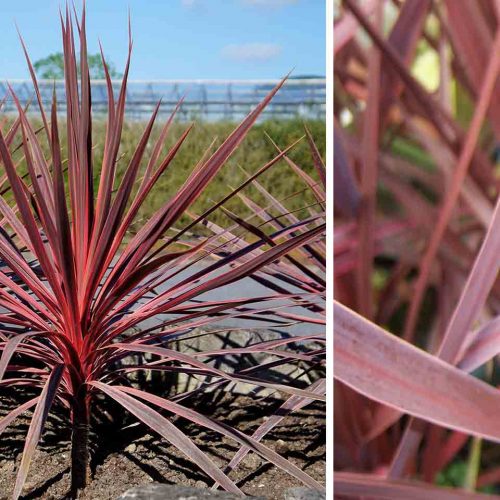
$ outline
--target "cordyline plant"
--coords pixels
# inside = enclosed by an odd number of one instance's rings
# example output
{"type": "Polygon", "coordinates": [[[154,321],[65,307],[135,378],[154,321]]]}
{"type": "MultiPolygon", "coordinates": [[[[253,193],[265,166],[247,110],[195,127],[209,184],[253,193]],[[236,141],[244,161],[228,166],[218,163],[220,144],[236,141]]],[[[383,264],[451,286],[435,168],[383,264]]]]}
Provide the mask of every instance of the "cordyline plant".
{"type": "Polygon", "coordinates": [[[495,374],[496,358],[500,350],[500,284],[497,276],[500,262],[500,206],[498,172],[494,161],[500,139],[500,3],[494,0],[471,2],[464,0],[408,0],[404,2],[343,0],[335,26],[335,161],[335,299],[335,493],[348,497],[419,498],[456,498],[480,496],[476,489],[499,484],[500,472],[493,458],[500,434],[497,412],[500,402],[495,374]],[[417,72],[423,60],[434,60],[439,83],[429,89],[429,66],[425,74],[417,72]],[[462,478],[454,485],[448,475],[449,467],[462,465],[462,478]],[[437,484],[460,487],[456,490],[441,489],[437,484]],[[372,43],[358,37],[362,31],[372,43]]]}
{"type": "MultiPolygon", "coordinates": [[[[46,113],[28,55],[43,126],[36,132],[15,94],[11,93],[20,114],[7,133],[0,132],[0,157],[6,174],[1,180],[6,197],[1,197],[0,268],[0,386],[41,388],[40,394],[10,411],[0,422],[0,433],[26,410],[34,409],[12,497],[20,495],[49,411],[56,404],[70,411],[72,431],[71,456],[72,495],[85,486],[89,479],[89,430],[94,400],[106,395],[174,445],[228,491],[242,493],[227,474],[239,457],[224,472],[163,414],[164,410],[233,439],[242,446],[240,456],[252,450],[313,488],[323,487],[286,459],[260,443],[262,436],[288,413],[314,400],[324,400],[324,381],[318,380],[306,389],[268,381],[258,373],[286,363],[317,364],[322,352],[294,354],[293,345],[316,337],[308,336],[249,344],[241,349],[183,353],[173,347],[178,336],[220,317],[270,315],[265,303],[278,299],[294,303],[303,292],[280,291],[259,298],[237,297],[222,301],[204,301],[200,295],[256,273],[276,279],[282,257],[323,237],[324,223],[304,221],[241,245],[224,243],[224,255],[220,258],[214,236],[198,239],[195,245],[183,240],[192,228],[287,154],[287,148],[224,199],[180,231],[173,229],[229,158],[283,81],[258,105],[213,154],[206,153],[174,197],[166,202],[133,236],[129,236],[130,227],[159,177],[168,169],[189,132],[189,127],[160,161],[162,148],[176,111],[166,123],[154,147],[140,182],[138,178],[159,106],[155,110],[119,182],[116,171],[125,109],[126,88],[132,42],[117,101],[107,70],[108,111],[103,160],[95,187],[94,178],[91,102],[84,9],[78,27],[80,43],[79,71],[75,48],[72,16],[68,9],[62,22],[67,109],[67,160],[63,159],[54,94],[50,116],[46,113]],[[237,382],[264,387],[290,395],[280,414],[274,416],[251,437],[178,403],[197,391],[237,382]],[[160,370],[208,378],[212,381],[190,392],[167,399],[127,384],[126,374],[141,370],[160,370]],[[260,351],[276,357],[275,361],[230,373],[214,367],[211,360],[236,354],[247,355],[260,351]],[[156,360],[123,366],[122,359],[139,354],[153,355],[156,360]],[[218,258],[209,265],[199,266],[204,258],[213,254],[218,258]],[[23,161],[14,161],[14,149],[22,151],[23,161]],[[144,325],[149,318],[160,318],[154,327],[144,325]],[[43,142],[46,138],[51,153],[44,157],[43,142]],[[20,134],[22,139],[19,148],[12,144],[20,134]],[[251,308],[253,303],[262,303],[261,308],[251,308]],[[21,164],[28,169],[23,176],[21,164]]],[[[315,288],[299,300],[312,302],[322,291],[315,288]]]]}

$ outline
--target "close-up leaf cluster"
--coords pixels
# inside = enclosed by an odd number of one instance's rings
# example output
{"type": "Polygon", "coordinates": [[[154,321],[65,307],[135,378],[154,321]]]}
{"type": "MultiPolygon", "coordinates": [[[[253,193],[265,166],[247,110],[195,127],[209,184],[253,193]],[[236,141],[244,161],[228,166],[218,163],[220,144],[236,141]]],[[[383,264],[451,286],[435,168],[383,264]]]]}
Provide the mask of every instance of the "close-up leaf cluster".
{"type": "Polygon", "coordinates": [[[498,154],[500,139],[500,4],[494,0],[445,0],[367,1],[345,0],[336,3],[334,34],[334,219],[335,299],[334,311],[335,441],[335,492],[345,498],[480,498],[488,493],[500,494],[498,359],[500,348],[500,292],[498,274],[500,259],[500,212],[498,154]]]}

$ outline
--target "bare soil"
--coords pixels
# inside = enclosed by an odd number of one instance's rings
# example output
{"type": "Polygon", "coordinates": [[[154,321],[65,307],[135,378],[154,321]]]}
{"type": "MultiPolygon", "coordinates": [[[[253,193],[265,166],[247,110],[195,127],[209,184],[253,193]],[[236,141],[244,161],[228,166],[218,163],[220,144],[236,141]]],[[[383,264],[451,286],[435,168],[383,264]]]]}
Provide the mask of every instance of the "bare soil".
{"type": "MultiPolygon", "coordinates": [[[[110,402],[98,408],[102,418],[95,423],[92,438],[92,483],[79,495],[82,500],[102,500],[115,499],[129,488],[152,482],[157,482],[198,487],[211,487],[213,482],[203,471],[203,464],[197,467],[176,449],[135,421],[110,402]]],[[[262,441],[324,485],[325,480],[325,404],[315,403],[285,419],[262,441]]],[[[34,457],[27,480],[23,499],[66,499],[70,484],[69,465],[69,444],[70,432],[66,424],[68,415],[61,413],[49,417],[44,437],[34,457]]],[[[228,393],[207,394],[195,401],[190,401],[189,406],[218,420],[250,434],[263,420],[280,406],[281,402],[270,398],[260,400],[249,396],[235,396],[228,393]]],[[[247,495],[258,496],[280,500],[287,488],[301,485],[297,480],[251,452],[230,476],[247,495]]],[[[13,487],[29,422],[29,414],[7,429],[0,440],[0,500],[8,499],[13,487]]],[[[182,419],[174,421],[218,466],[226,465],[239,447],[236,443],[213,432],[196,426],[182,419]]],[[[5,414],[18,398],[1,398],[0,415],[5,414]]]]}

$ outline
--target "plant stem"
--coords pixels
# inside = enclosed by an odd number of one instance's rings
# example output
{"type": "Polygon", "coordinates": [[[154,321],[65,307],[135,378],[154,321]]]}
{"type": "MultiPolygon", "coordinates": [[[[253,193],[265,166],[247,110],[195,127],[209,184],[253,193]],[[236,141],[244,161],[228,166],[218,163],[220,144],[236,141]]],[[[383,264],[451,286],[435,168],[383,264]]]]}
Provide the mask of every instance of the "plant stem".
{"type": "Polygon", "coordinates": [[[72,434],[71,457],[71,493],[73,498],[76,498],[78,491],[84,488],[87,484],[90,478],[89,455],[89,410],[85,386],[83,385],[77,393],[75,405],[72,412],[72,434]]]}
{"type": "MultiPolygon", "coordinates": [[[[464,489],[473,492],[476,490],[478,477],[481,463],[482,445],[482,439],[474,435],[471,442],[468,459],[468,463],[466,476],[464,479],[464,489]]],[[[486,365],[485,369],[486,371],[484,380],[491,381],[493,377],[494,363],[490,360],[486,365]]]]}
{"type": "Polygon", "coordinates": [[[466,476],[464,480],[464,488],[473,493],[476,489],[477,480],[480,467],[481,455],[482,443],[482,439],[478,437],[474,436],[472,439],[471,446],[469,453],[468,463],[466,476]]]}

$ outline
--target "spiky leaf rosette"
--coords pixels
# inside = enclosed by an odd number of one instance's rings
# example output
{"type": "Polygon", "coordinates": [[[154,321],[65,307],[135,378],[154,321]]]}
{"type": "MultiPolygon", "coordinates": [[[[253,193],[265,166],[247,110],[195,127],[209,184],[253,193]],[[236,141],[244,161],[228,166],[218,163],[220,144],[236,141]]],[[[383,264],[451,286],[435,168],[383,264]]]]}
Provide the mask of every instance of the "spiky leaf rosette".
{"type": "Polygon", "coordinates": [[[335,263],[335,373],[336,381],[335,438],[339,494],[426,498],[458,498],[463,492],[436,489],[423,482],[407,484],[406,477],[432,483],[461,462],[468,469],[462,485],[476,496],[475,488],[498,481],[498,468],[488,460],[497,445],[500,437],[495,418],[488,422],[479,419],[494,415],[498,400],[494,370],[498,344],[500,217],[498,169],[500,70],[500,4],[494,0],[479,2],[445,0],[439,4],[425,0],[392,1],[390,17],[383,1],[343,0],[335,28],[335,263]],[[466,373],[485,365],[477,376],[466,373]],[[363,31],[370,43],[359,37],[363,31]],[[467,447],[470,455],[462,462],[467,447]]]}

